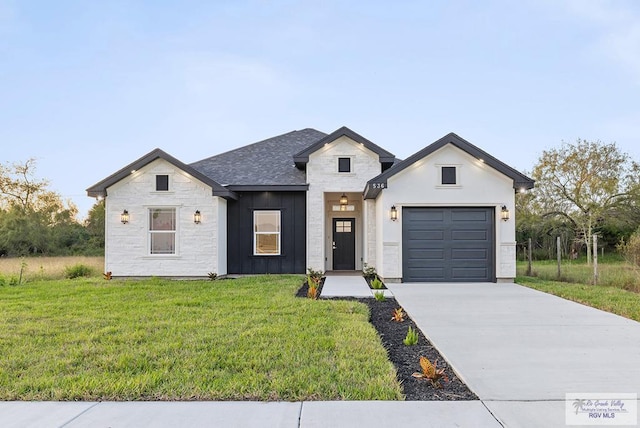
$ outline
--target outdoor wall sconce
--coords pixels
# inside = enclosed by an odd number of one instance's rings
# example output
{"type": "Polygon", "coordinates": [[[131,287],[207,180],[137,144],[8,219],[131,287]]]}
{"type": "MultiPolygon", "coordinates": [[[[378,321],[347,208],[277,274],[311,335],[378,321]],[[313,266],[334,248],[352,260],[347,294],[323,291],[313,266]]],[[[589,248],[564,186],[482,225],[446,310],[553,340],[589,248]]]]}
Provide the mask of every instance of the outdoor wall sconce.
{"type": "Polygon", "coordinates": [[[510,217],[510,212],[507,208],[506,205],[503,205],[501,209],[501,219],[504,221],[508,221],[510,217]]]}
{"type": "Polygon", "coordinates": [[[194,214],[194,223],[196,224],[200,224],[201,222],[201,214],[199,210],[196,210],[194,214]]]}
{"type": "Polygon", "coordinates": [[[348,204],[348,199],[345,193],[343,193],[339,201],[340,205],[345,206],[348,204]]]}
{"type": "Polygon", "coordinates": [[[395,205],[393,205],[390,210],[390,218],[392,221],[396,221],[398,218],[398,211],[395,205]]]}
{"type": "Polygon", "coordinates": [[[120,219],[123,224],[127,224],[129,221],[129,214],[127,210],[126,209],[121,213],[120,218],[120,219]]]}

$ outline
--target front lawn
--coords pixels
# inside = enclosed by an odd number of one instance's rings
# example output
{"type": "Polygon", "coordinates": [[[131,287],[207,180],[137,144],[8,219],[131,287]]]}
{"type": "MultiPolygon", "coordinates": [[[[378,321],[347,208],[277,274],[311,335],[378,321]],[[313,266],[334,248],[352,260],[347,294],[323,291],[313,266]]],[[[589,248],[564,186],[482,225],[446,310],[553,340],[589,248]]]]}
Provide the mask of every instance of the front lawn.
{"type": "Polygon", "coordinates": [[[293,297],[303,278],[299,276],[266,276],[220,281],[173,281],[154,279],[142,281],[105,281],[98,278],[34,282],[21,286],[0,286],[0,400],[402,400],[401,388],[375,330],[368,322],[368,311],[365,305],[352,301],[315,301],[293,297]]]}
{"type": "Polygon", "coordinates": [[[539,278],[527,277],[519,277],[515,279],[517,283],[534,289],[556,295],[560,297],[619,315],[633,320],[640,321],[640,294],[615,287],[609,286],[579,284],[544,280],[539,278]]]}

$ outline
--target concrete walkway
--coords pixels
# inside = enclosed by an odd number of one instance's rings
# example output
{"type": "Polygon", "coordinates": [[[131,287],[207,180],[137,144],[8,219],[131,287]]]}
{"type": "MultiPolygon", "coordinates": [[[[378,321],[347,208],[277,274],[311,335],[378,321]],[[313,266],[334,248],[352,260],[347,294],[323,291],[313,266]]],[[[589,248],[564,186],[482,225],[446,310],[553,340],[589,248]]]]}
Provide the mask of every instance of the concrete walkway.
{"type": "Polygon", "coordinates": [[[509,427],[556,427],[565,425],[565,393],[640,393],[640,323],[514,284],[394,284],[388,285],[398,301],[464,381],[503,424],[509,427]]]}
{"type": "Polygon", "coordinates": [[[191,428],[230,427],[236,428],[253,427],[310,428],[339,428],[356,427],[379,428],[419,426],[430,428],[453,427],[478,427],[497,428],[501,426],[479,401],[465,402],[401,402],[379,401],[339,401],[335,402],[140,402],[0,402],[0,426],[4,428],[41,428],[56,427],[65,428],[92,427],[133,428],[147,427],[162,428],[187,427],[191,428]]]}
{"type": "Polygon", "coordinates": [[[359,274],[353,275],[329,274],[325,277],[325,281],[321,293],[321,297],[331,298],[332,297],[351,297],[366,298],[374,296],[374,291],[384,292],[386,297],[393,297],[391,290],[372,290],[368,285],[365,279],[359,274]]]}

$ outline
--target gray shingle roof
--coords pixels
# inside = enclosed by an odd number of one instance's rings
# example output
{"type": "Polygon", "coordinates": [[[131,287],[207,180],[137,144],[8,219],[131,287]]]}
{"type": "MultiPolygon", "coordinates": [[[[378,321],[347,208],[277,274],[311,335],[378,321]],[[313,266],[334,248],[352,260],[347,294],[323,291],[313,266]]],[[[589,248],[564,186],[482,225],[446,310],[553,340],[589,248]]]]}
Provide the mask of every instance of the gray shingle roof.
{"type": "Polygon", "coordinates": [[[325,137],[325,133],[309,128],[298,131],[294,131],[195,162],[189,165],[213,180],[224,185],[235,186],[299,186],[306,185],[305,171],[299,169],[295,166],[293,156],[325,137]]]}

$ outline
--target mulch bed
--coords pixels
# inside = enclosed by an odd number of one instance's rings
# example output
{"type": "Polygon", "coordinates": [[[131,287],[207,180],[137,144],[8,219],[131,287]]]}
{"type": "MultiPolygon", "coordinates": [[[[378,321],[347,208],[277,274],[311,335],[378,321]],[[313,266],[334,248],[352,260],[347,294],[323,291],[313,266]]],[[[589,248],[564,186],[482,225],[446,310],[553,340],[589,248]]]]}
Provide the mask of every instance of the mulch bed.
{"type": "MultiPolygon", "coordinates": [[[[430,401],[465,400],[477,400],[478,398],[457,376],[435,348],[406,313],[404,322],[399,323],[391,320],[393,310],[400,307],[395,298],[388,298],[383,301],[378,301],[373,298],[356,298],[342,297],[335,300],[354,300],[366,304],[370,310],[370,322],[376,329],[388,354],[389,359],[395,366],[398,379],[402,386],[406,401],[413,401],[423,400],[430,401]],[[432,363],[437,360],[437,368],[444,368],[450,382],[442,382],[444,387],[440,389],[434,388],[428,380],[413,378],[412,374],[420,371],[419,359],[421,355],[427,357],[432,363]],[[407,346],[402,343],[410,326],[417,331],[419,336],[418,344],[411,346],[407,346]]],[[[307,286],[306,281],[296,293],[296,297],[307,297],[307,286]]]]}

